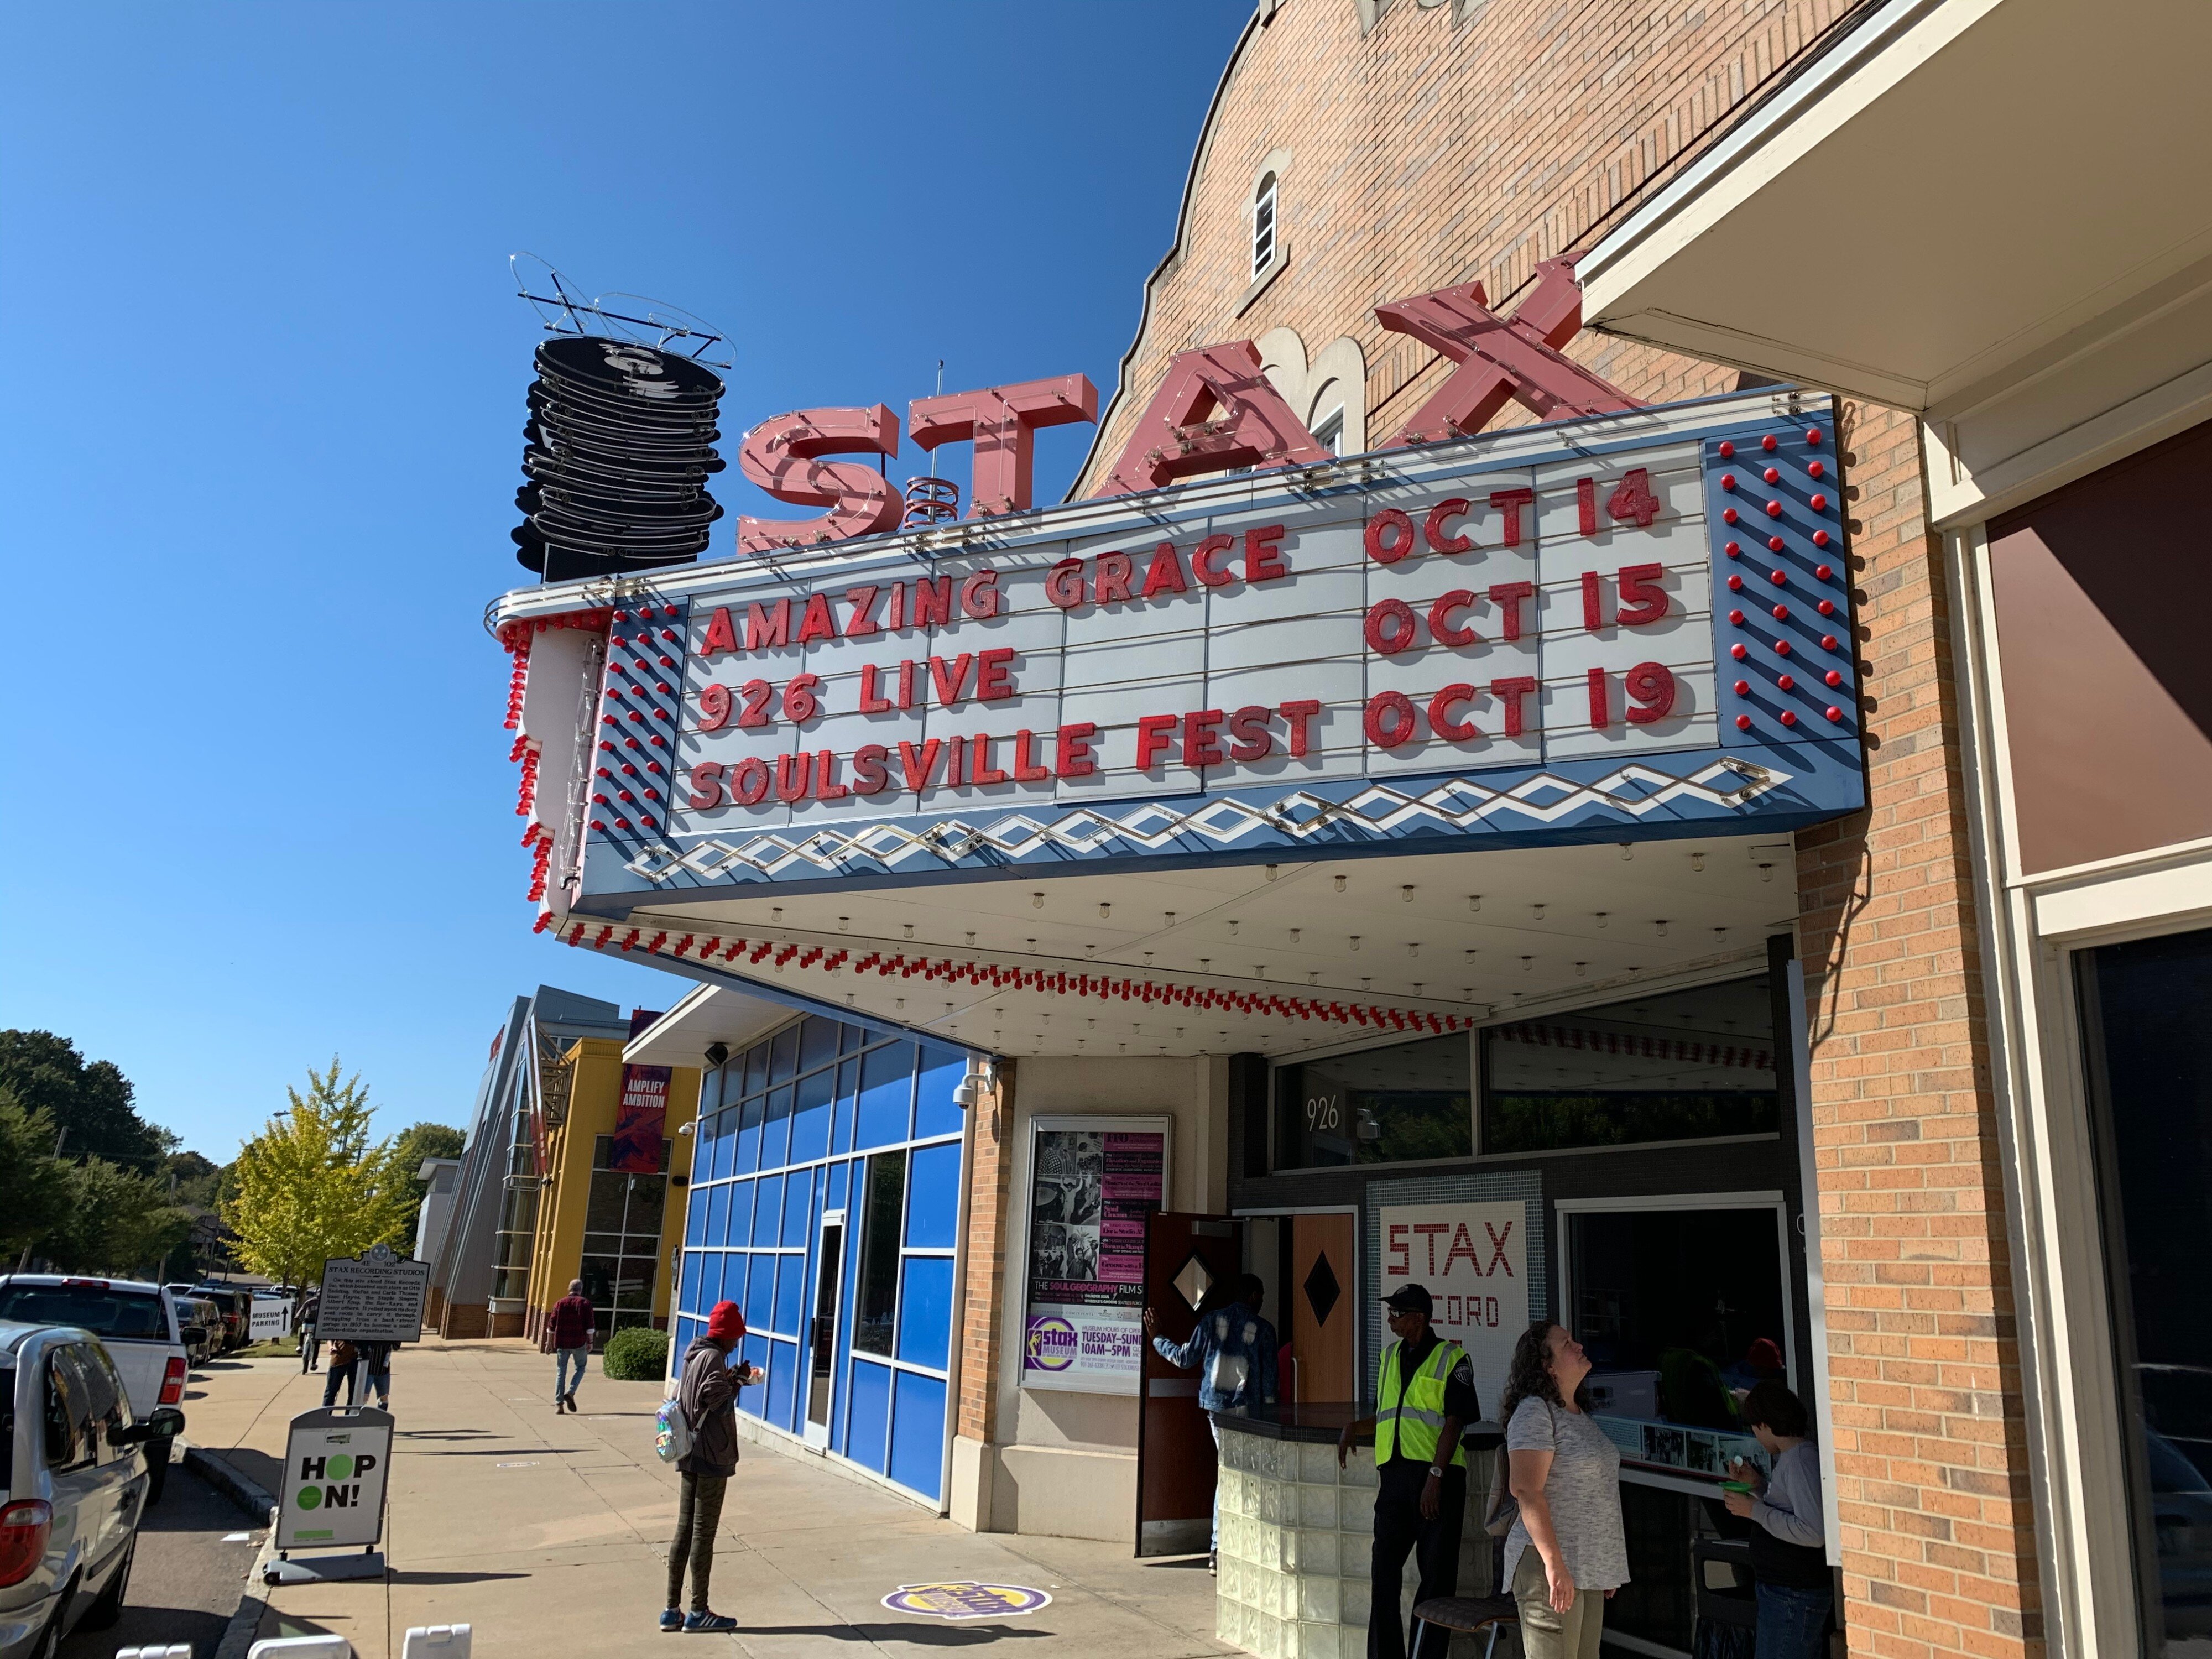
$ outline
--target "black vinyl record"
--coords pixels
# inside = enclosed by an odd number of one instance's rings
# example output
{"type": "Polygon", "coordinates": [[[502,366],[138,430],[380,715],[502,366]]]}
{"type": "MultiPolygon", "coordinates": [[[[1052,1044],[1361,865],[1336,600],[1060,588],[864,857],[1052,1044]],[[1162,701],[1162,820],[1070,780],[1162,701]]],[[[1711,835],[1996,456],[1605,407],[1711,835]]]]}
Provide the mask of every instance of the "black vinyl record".
{"type": "Polygon", "coordinates": [[[599,337],[561,337],[540,341],[534,354],[539,368],[617,397],[635,396],[718,399],[723,390],[722,380],[705,367],[684,357],[631,342],[599,337]]]}
{"type": "Polygon", "coordinates": [[[602,526],[619,533],[638,531],[655,533],[665,528],[710,523],[722,516],[723,508],[709,496],[683,502],[617,501],[601,495],[572,493],[557,488],[528,484],[517,492],[517,507],[534,517],[552,516],[579,526],[602,526]]]}
{"type": "Polygon", "coordinates": [[[604,398],[540,378],[532,383],[528,392],[534,404],[578,416],[640,429],[690,430],[711,426],[720,416],[717,404],[672,408],[604,398]]]}

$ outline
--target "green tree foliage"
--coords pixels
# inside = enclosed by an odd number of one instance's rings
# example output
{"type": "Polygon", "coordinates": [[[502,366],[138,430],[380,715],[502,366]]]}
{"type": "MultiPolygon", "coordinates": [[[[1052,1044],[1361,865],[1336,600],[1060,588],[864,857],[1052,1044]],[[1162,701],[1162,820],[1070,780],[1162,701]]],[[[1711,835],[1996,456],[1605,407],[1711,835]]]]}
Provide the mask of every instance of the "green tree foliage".
{"type": "Polygon", "coordinates": [[[401,1241],[411,1220],[414,1195],[393,1140],[371,1141],[373,1108],[357,1075],[340,1081],[341,1066],[336,1056],[327,1072],[309,1071],[307,1092],[288,1089],[290,1106],[245,1146],[227,1173],[220,1213],[236,1237],[234,1252],[244,1265],[283,1284],[318,1280],[325,1259],[357,1255],[375,1243],[401,1241]]]}
{"type": "Polygon", "coordinates": [[[124,1169],[101,1158],[76,1164],[65,1164],[68,1198],[67,1209],[39,1249],[67,1271],[119,1276],[150,1273],[190,1232],[190,1212],[167,1203],[166,1181],[124,1169]]]}
{"type": "Polygon", "coordinates": [[[425,1158],[458,1158],[465,1147],[464,1132],[448,1126],[421,1121],[401,1132],[394,1142],[394,1163],[405,1175],[410,1195],[404,1237],[413,1239],[417,1215],[428,1190],[428,1183],[416,1177],[425,1158]]]}
{"type": "Polygon", "coordinates": [[[73,1043],[46,1030],[0,1030],[0,1083],[8,1085],[25,1109],[46,1114],[58,1130],[66,1130],[65,1156],[102,1158],[134,1172],[151,1173],[176,1143],[174,1137],[143,1119],[136,1110],[132,1085],[112,1061],[87,1062],[73,1043]]]}
{"type": "Polygon", "coordinates": [[[0,1083],[0,1251],[5,1254],[4,1266],[12,1267],[25,1249],[36,1248],[66,1213],[70,1200],[67,1166],[52,1156],[58,1130],[47,1113],[26,1108],[10,1087],[0,1083]]]}
{"type": "Polygon", "coordinates": [[[161,1159],[158,1174],[169,1187],[171,1200],[177,1204],[210,1211],[216,1207],[225,1169],[194,1151],[173,1152],[161,1159]]]}

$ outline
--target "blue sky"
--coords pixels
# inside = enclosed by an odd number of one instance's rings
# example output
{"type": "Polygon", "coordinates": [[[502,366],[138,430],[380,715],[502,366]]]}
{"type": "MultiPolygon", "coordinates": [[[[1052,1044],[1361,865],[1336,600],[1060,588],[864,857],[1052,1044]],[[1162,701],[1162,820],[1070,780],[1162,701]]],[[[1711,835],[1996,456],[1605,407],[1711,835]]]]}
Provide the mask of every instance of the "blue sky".
{"type": "MultiPolygon", "coordinates": [[[[125,1069],[145,1113],[220,1161],[283,1103],[283,1086],[337,1052],[368,1082],[386,1126],[463,1119],[507,999],[542,981],[631,1004],[665,1007],[682,982],[533,938],[502,716],[507,661],[479,626],[486,600],[525,580],[509,544],[535,319],[511,291],[506,256],[531,249],[586,285],[665,298],[724,326],[735,343],[721,448],[760,416],[804,404],[905,403],[931,389],[942,356],[948,390],[1081,369],[1109,394],[1148,272],[1165,249],[1204,106],[1249,6],[1244,0],[982,4],[466,5],[16,7],[0,72],[0,419],[14,659],[0,818],[0,1024],[52,1029],[125,1069]]],[[[1065,488],[1089,428],[1041,434],[1040,496],[1065,488]]],[[[730,473],[716,552],[747,495],[730,473]]]]}

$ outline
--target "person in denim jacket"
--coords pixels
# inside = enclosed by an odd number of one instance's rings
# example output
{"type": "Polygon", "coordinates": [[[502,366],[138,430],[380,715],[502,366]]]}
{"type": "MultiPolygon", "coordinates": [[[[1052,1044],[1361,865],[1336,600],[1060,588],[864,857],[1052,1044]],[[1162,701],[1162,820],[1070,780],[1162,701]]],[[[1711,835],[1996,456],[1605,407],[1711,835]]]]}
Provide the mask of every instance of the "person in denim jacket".
{"type": "MultiPolygon", "coordinates": [[[[1257,1311],[1264,1301],[1264,1283],[1255,1274],[1224,1283],[1230,1294],[1226,1299],[1200,1307],[1195,1329],[1188,1341],[1179,1345],[1157,1334],[1157,1316],[1147,1308],[1143,1325],[1157,1353],[1177,1368],[1200,1371],[1199,1403],[1206,1413],[1245,1412],[1255,1405],[1274,1405],[1278,1395],[1278,1336],[1273,1326],[1257,1311]]],[[[1211,1568],[1218,1547],[1218,1481],[1209,1547],[1211,1568]]],[[[1218,1456],[1221,1431],[1208,1419],[1218,1456]]]]}

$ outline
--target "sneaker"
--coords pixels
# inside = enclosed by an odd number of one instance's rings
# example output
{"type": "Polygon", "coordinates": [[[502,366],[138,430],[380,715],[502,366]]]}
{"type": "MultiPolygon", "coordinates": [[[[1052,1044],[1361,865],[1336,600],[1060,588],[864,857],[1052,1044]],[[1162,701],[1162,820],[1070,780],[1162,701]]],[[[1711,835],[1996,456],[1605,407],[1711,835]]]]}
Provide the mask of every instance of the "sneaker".
{"type": "Polygon", "coordinates": [[[733,1618],[708,1612],[696,1611],[688,1614],[684,1620],[683,1628],[686,1632],[726,1633],[736,1630],[736,1621],[733,1618]]]}
{"type": "Polygon", "coordinates": [[[674,1632],[682,1631],[684,1626],[684,1614],[678,1609],[672,1607],[662,1610],[659,1617],[659,1628],[665,1632],[674,1632]]]}

